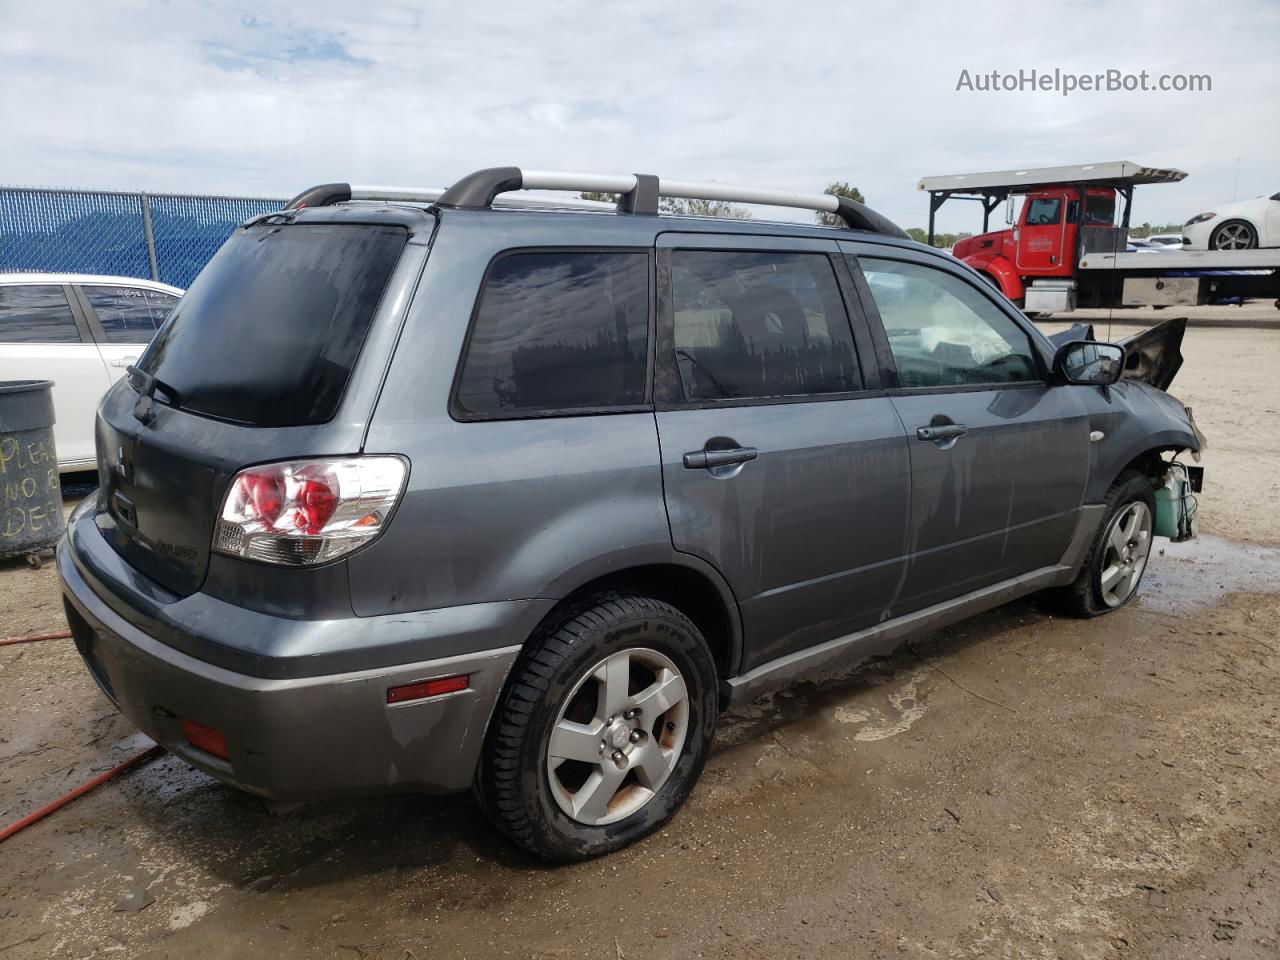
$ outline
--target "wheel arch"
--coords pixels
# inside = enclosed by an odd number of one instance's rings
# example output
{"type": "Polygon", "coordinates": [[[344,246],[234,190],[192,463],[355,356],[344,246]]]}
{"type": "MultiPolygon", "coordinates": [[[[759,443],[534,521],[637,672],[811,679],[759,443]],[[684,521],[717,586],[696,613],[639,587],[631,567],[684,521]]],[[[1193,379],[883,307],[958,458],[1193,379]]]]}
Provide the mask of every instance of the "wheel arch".
{"type": "Polygon", "coordinates": [[[1105,477],[1105,484],[1095,491],[1091,502],[1098,502],[1127,470],[1137,470],[1154,483],[1162,477],[1167,462],[1162,455],[1169,453],[1176,453],[1190,449],[1185,442],[1175,442],[1169,437],[1162,442],[1147,445],[1117,461],[1117,465],[1105,477]]]}
{"type": "Polygon", "coordinates": [[[1015,301],[1025,296],[1025,287],[1013,264],[1002,255],[984,257],[977,255],[961,261],[979,273],[984,275],[984,279],[989,278],[1008,300],[1015,301]]]}
{"type": "Polygon", "coordinates": [[[699,629],[710,648],[719,678],[722,682],[738,672],[742,656],[742,629],[737,600],[729,586],[714,569],[692,557],[674,557],[663,562],[649,562],[621,568],[595,576],[575,586],[562,596],[530,634],[530,639],[551,630],[573,613],[602,595],[614,592],[633,593],[650,597],[670,604],[689,617],[699,629]]]}
{"type": "Polygon", "coordinates": [[[1255,244],[1260,248],[1264,232],[1262,224],[1249,215],[1241,214],[1233,214],[1212,225],[1207,239],[1206,246],[1212,249],[1212,242],[1218,231],[1228,224],[1241,223],[1247,226],[1253,231],[1255,244]]]}

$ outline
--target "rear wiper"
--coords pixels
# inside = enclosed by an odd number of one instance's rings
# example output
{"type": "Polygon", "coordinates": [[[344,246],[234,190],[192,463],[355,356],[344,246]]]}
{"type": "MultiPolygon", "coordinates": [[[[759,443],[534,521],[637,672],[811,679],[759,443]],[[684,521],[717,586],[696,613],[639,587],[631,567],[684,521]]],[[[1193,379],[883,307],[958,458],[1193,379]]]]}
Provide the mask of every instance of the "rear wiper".
{"type": "Polygon", "coordinates": [[[168,399],[167,405],[176,408],[180,406],[180,396],[178,391],[152,375],[130,364],[126,369],[130,382],[140,394],[132,412],[136,420],[144,424],[149,424],[155,419],[154,396],[157,390],[161,391],[168,399]]]}

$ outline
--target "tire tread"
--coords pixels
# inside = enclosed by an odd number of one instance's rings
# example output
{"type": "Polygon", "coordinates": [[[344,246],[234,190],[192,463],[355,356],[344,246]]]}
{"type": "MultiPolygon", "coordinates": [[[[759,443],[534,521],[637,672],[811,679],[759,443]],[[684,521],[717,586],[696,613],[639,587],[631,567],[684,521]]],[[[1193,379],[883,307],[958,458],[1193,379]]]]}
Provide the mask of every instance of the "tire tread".
{"type": "Polygon", "coordinates": [[[614,624],[639,617],[673,620],[692,636],[702,637],[693,622],[673,605],[651,598],[632,594],[613,593],[600,595],[570,611],[542,634],[529,642],[512,668],[511,676],[491,723],[485,751],[476,776],[476,792],[483,808],[497,828],[516,844],[545,857],[529,813],[523,789],[521,761],[538,705],[543,702],[554,681],[581,647],[614,624]]]}

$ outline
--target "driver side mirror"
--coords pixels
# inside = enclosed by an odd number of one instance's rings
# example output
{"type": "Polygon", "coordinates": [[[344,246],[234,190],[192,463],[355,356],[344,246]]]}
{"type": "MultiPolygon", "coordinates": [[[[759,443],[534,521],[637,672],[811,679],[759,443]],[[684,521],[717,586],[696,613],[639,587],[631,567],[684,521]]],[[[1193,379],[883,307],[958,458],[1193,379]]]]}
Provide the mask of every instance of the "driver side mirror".
{"type": "Polygon", "coordinates": [[[1090,341],[1073,341],[1064,345],[1057,351],[1054,361],[1054,371],[1063,382],[1073,384],[1083,384],[1107,386],[1118,381],[1123,373],[1125,354],[1124,348],[1114,344],[1090,341]]]}
{"type": "Polygon", "coordinates": [[[1015,222],[1014,213],[1014,196],[1011,194],[1006,197],[1005,212],[1005,218],[1006,224],[1011,225],[1015,222]]]}

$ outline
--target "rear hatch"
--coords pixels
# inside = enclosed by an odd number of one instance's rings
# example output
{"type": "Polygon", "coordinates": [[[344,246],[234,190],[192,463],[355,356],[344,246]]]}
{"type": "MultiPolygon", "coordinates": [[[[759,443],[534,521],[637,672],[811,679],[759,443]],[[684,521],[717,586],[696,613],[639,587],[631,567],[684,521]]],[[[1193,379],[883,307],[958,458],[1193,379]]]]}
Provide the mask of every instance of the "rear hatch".
{"type": "MultiPolygon", "coordinates": [[[[411,233],[407,226],[363,213],[364,223],[339,212],[277,215],[239,228],[197,278],[131,373],[109,392],[99,410],[96,436],[101,488],[98,526],[130,565],[181,597],[197,591],[206,576],[215,521],[229,483],[239,470],[251,464],[313,455],[358,453],[373,393],[355,390],[351,380],[380,314],[379,308],[411,233]],[[365,409],[345,411],[354,402],[365,409]]],[[[380,357],[362,362],[383,369],[387,347],[380,357]]]]}

